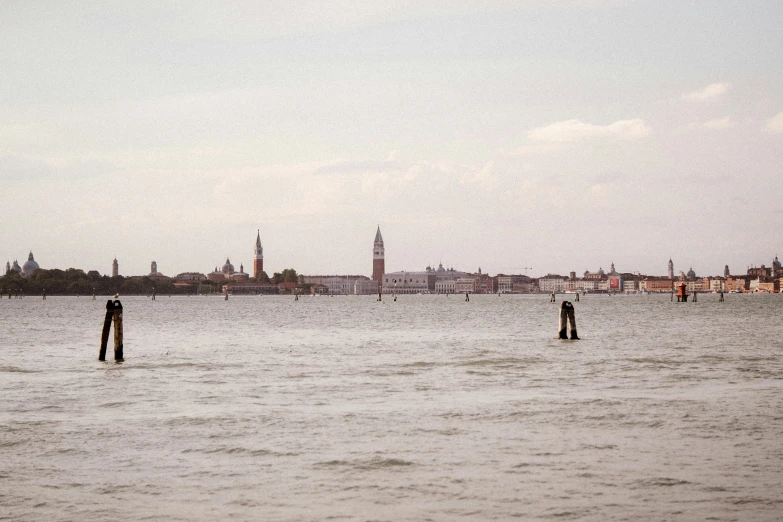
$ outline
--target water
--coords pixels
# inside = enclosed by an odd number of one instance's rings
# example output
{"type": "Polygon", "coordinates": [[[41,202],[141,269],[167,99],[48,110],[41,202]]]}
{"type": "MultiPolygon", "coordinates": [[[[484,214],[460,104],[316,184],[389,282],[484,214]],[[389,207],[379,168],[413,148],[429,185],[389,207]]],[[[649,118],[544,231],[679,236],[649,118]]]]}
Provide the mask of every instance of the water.
{"type": "Polygon", "coordinates": [[[196,519],[332,520],[583,519],[606,520],[773,520],[783,513],[783,351],[780,295],[728,296],[724,304],[711,295],[699,295],[699,303],[671,304],[668,296],[587,296],[575,305],[581,341],[557,341],[557,307],[544,296],[472,296],[470,303],[456,296],[405,296],[378,304],[373,297],[231,297],[124,298],[125,363],[96,361],[106,300],[69,297],[1,299],[0,307],[0,518],[25,520],[196,519]]]}

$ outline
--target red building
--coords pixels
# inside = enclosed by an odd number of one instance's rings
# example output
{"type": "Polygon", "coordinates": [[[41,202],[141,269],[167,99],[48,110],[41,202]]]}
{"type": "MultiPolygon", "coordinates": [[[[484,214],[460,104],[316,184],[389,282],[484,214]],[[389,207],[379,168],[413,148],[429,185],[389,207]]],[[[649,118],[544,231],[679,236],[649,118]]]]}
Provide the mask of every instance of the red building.
{"type": "Polygon", "coordinates": [[[372,279],[377,281],[379,290],[382,288],[383,275],[385,272],[385,257],[384,244],[379,226],[378,226],[374,242],[373,253],[373,266],[372,279]]]}

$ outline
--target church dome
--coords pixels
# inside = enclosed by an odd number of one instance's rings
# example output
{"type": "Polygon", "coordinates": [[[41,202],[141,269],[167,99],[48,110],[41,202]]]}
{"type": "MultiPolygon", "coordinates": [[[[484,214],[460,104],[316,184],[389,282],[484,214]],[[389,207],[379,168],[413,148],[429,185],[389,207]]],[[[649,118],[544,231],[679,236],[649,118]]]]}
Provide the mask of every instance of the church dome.
{"type": "Polygon", "coordinates": [[[695,278],[696,276],[696,274],[692,268],[691,266],[691,268],[687,273],[687,277],[690,278],[695,278]]]}
{"type": "Polygon", "coordinates": [[[223,266],[221,271],[225,274],[230,274],[234,273],[234,265],[229,262],[231,261],[227,258],[226,262],[223,266]]]}
{"type": "Polygon", "coordinates": [[[603,275],[601,276],[605,275],[605,273],[603,269],[601,268],[603,267],[599,267],[599,269],[598,274],[603,275]]]}
{"type": "Polygon", "coordinates": [[[40,268],[38,264],[34,259],[32,252],[30,252],[28,257],[28,261],[23,264],[22,269],[22,273],[26,276],[30,276],[34,272],[40,268]]]}
{"type": "Polygon", "coordinates": [[[777,256],[776,256],[772,264],[773,267],[777,269],[780,269],[781,267],[781,263],[778,258],[777,256]]]}

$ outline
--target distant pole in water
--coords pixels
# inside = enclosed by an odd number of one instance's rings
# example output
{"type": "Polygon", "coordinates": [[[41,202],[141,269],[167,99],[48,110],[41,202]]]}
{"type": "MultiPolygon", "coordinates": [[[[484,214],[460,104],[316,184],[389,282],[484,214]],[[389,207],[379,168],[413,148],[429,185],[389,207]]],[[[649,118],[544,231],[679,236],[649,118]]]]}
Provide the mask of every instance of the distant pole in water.
{"type": "Polygon", "coordinates": [[[698,292],[694,290],[693,297],[693,301],[694,303],[697,302],[697,298],[698,292]]]}
{"type": "Polygon", "coordinates": [[[555,301],[556,303],[556,296],[554,290],[551,294],[550,298],[550,302],[554,303],[555,301]]]}
{"type": "Polygon", "coordinates": [[[377,301],[380,302],[382,301],[382,296],[381,291],[379,291],[377,301]]]}
{"type": "Polygon", "coordinates": [[[46,300],[46,292],[45,287],[42,292],[42,299],[45,300],[46,300]]]}
{"type": "Polygon", "coordinates": [[[578,291],[575,295],[575,302],[579,302],[580,301],[580,297],[578,291]]]}
{"type": "Polygon", "coordinates": [[[578,340],[575,318],[574,306],[568,301],[563,301],[561,304],[559,319],[559,333],[558,335],[559,339],[568,339],[567,334],[566,336],[568,323],[570,323],[570,338],[573,340],[578,340]]]}
{"type": "Polygon", "coordinates": [[[720,292],[719,302],[724,302],[724,293],[722,292],[720,292]]]}
{"type": "Polygon", "coordinates": [[[465,301],[468,302],[470,301],[469,294],[467,291],[465,294],[465,301]]]}
{"type": "Polygon", "coordinates": [[[156,300],[155,287],[152,287],[152,294],[151,298],[152,300],[156,300]]]}

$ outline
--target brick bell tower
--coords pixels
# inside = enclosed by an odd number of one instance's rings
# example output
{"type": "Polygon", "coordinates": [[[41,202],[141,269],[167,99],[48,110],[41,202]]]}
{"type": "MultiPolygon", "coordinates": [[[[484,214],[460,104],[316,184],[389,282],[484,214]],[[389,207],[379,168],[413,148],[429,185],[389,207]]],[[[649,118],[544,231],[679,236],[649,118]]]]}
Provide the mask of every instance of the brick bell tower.
{"type": "Polygon", "coordinates": [[[254,271],[253,278],[259,279],[263,271],[263,249],[260,238],[260,229],[258,233],[254,251],[253,271],[254,271]]]}
{"type": "Polygon", "coordinates": [[[372,279],[376,281],[380,290],[382,286],[382,279],[385,272],[385,258],[384,243],[379,226],[378,226],[374,242],[373,251],[373,268],[372,279]]]}

